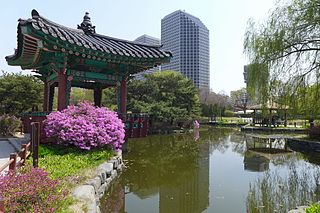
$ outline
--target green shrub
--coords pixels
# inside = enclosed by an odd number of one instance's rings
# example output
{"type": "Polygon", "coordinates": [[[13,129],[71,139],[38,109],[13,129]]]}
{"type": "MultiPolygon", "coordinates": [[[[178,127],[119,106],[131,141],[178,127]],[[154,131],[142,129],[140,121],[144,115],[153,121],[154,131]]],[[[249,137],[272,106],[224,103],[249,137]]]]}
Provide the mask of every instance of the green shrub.
{"type": "Polygon", "coordinates": [[[319,213],[320,211],[320,204],[316,203],[314,204],[313,204],[309,207],[306,209],[306,213],[319,213]]]}
{"type": "Polygon", "coordinates": [[[14,116],[12,116],[5,114],[1,116],[0,117],[0,135],[7,136],[14,135],[14,134],[18,129],[20,127],[21,123],[20,119],[19,119],[14,116]]]}

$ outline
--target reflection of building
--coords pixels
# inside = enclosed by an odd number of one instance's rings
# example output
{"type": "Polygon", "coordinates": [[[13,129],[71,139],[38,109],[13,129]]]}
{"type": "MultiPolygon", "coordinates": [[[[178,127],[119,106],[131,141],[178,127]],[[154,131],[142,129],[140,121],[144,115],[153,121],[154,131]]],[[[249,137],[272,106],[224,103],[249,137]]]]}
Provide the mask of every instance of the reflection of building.
{"type": "Polygon", "coordinates": [[[203,212],[209,205],[209,143],[205,143],[195,142],[193,136],[182,134],[175,135],[163,135],[154,137],[150,136],[144,140],[138,139],[130,139],[130,151],[126,157],[127,162],[134,162],[124,172],[123,177],[126,183],[125,207],[125,211],[130,212],[138,212],[185,213],[203,212]],[[142,205],[136,205],[137,198],[142,205]],[[142,152],[140,150],[149,150],[142,152]]]}
{"type": "Polygon", "coordinates": [[[244,169],[252,171],[264,171],[269,169],[269,163],[271,162],[274,164],[281,164],[284,162],[286,154],[292,153],[292,151],[288,149],[286,142],[284,138],[275,136],[271,137],[265,136],[266,137],[261,136],[257,137],[258,136],[250,136],[246,138],[246,146],[247,150],[244,157],[244,169]]]}
{"type": "Polygon", "coordinates": [[[244,159],[244,169],[246,170],[253,171],[257,171],[259,172],[264,171],[269,169],[269,161],[268,159],[264,157],[253,153],[249,151],[248,150],[245,154],[244,159]]]}
{"type": "Polygon", "coordinates": [[[209,81],[210,77],[209,66],[209,31],[200,19],[183,11],[179,10],[164,17],[161,21],[161,40],[164,49],[169,49],[173,55],[173,56],[169,64],[163,64],[161,70],[175,70],[180,72],[193,81],[195,86],[199,88],[209,88],[210,83],[209,81]]]}
{"type": "MultiPolygon", "coordinates": [[[[144,44],[153,45],[160,45],[160,39],[149,36],[150,35],[143,35],[135,39],[134,41],[137,42],[144,44]]],[[[160,70],[160,66],[158,66],[153,68],[142,72],[135,75],[135,79],[142,80],[144,78],[143,76],[160,70]]]]}
{"type": "Polygon", "coordinates": [[[204,211],[209,205],[209,144],[202,144],[197,169],[190,171],[193,173],[184,178],[179,180],[179,185],[175,185],[174,187],[166,186],[160,187],[160,213],[168,213],[172,212],[177,213],[199,213],[204,211]]]}

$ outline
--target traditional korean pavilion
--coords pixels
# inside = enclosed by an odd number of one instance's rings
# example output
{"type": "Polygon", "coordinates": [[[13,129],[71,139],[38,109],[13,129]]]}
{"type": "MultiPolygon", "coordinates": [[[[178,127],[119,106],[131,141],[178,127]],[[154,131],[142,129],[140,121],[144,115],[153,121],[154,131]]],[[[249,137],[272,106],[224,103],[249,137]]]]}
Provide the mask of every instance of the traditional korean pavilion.
{"type": "Polygon", "coordinates": [[[68,106],[70,97],[71,87],[79,87],[94,90],[94,101],[96,106],[101,106],[102,89],[109,87],[117,87],[118,101],[118,112],[123,116],[126,112],[126,87],[128,79],[132,75],[170,61],[171,56],[170,52],[161,50],[161,46],[148,45],[114,38],[98,34],[95,28],[92,24],[88,13],[86,13],[81,24],[74,29],[55,23],[41,16],[35,9],[31,11],[32,18],[26,19],[18,19],[17,44],[17,48],[14,54],[6,57],[7,63],[13,66],[19,66],[24,70],[29,69],[38,74],[38,76],[44,83],[44,89],[43,112],[52,112],[53,106],[54,87],[58,87],[58,110],[62,110],[68,106]]]}

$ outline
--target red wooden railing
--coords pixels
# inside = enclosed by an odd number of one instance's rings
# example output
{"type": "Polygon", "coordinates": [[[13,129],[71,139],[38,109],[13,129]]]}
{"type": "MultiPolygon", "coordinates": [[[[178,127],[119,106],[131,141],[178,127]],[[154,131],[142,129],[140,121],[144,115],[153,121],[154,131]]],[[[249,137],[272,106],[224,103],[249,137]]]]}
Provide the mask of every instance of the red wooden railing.
{"type": "MultiPolygon", "coordinates": [[[[21,150],[17,153],[11,153],[10,156],[9,160],[2,165],[0,167],[0,175],[8,166],[10,172],[15,172],[17,169],[25,164],[27,158],[31,155],[31,151],[33,155],[33,165],[34,167],[38,167],[38,150],[40,142],[40,124],[41,123],[37,122],[31,124],[32,127],[31,138],[30,142],[21,146],[21,150]],[[19,161],[18,157],[20,157],[19,161]]],[[[5,211],[4,204],[4,200],[1,196],[0,199],[0,213],[4,213],[5,211]]]]}
{"type": "Polygon", "coordinates": [[[31,142],[27,143],[29,144],[23,144],[19,153],[11,153],[10,155],[10,159],[6,162],[0,167],[0,173],[4,171],[7,167],[9,167],[9,171],[16,171],[17,168],[22,166],[25,164],[26,158],[30,155],[31,151],[30,152],[31,142]],[[20,157],[20,159],[18,162],[18,157],[20,157]]]}

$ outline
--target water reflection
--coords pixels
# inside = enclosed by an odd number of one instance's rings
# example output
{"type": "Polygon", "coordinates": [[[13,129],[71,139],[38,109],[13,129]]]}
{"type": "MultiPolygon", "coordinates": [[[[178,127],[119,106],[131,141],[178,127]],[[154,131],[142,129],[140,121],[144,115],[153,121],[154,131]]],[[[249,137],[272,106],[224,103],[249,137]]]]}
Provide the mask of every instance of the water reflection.
{"type": "Polygon", "coordinates": [[[283,136],[275,135],[246,135],[245,137],[246,151],[244,157],[244,169],[247,170],[257,172],[261,172],[265,171],[269,169],[269,163],[271,162],[274,164],[280,164],[284,163],[287,159],[286,155],[293,153],[288,147],[286,140],[283,136]]]}
{"type": "MultiPolygon", "coordinates": [[[[261,139],[251,135],[246,135],[238,131],[227,129],[211,129],[207,131],[203,131],[184,134],[150,136],[144,139],[133,139],[129,141],[129,153],[124,156],[127,168],[119,179],[118,185],[114,186],[107,197],[103,200],[101,209],[103,213],[112,212],[149,213],[153,212],[157,213],[184,212],[196,213],[203,212],[247,212],[268,212],[266,211],[255,211],[258,205],[267,205],[267,200],[275,201],[274,205],[281,205],[276,202],[279,195],[270,193],[261,197],[256,189],[274,190],[275,187],[281,194],[285,190],[293,192],[293,188],[299,194],[303,187],[295,188],[294,176],[310,164],[304,161],[302,156],[290,150],[282,139],[268,136],[261,139]],[[296,168],[296,172],[286,176],[290,172],[290,168],[296,168]],[[269,173],[269,179],[260,179],[269,173]],[[263,198],[265,203],[260,204],[263,198]],[[268,196],[275,196],[273,199],[268,196]],[[119,203],[118,207],[115,203],[119,203]]],[[[293,202],[293,198],[289,205],[285,204],[287,209],[293,202]]],[[[312,191],[317,191],[313,186],[312,191]]],[[[306,182],[301,181],[304,185],[306,182]]]]}
{"type": "Polygon", "coordinates": [[[290,148],[291,149],[295,151],[300,152],[303,154],[303,158],[309,162],[316,165],[320,165],[320,154],[318,150],[319,150],[319,144],[317,143],[310,143],[306,141],[302,141],[292,139],[288,141],[288,145],[290,148]]]}

